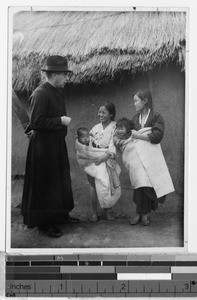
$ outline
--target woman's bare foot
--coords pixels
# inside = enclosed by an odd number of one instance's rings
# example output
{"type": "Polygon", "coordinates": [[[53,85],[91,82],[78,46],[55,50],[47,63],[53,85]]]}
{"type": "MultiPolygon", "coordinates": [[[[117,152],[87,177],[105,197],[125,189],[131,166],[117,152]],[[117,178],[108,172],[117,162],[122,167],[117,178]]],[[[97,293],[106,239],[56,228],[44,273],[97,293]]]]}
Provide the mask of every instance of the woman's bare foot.
{"type": "Polygon", "coordinates": [[[98,215],[97,214],[93,214],[90,219],[89,221],[94,223],[95,222],[99,221],[98,220],[98,215]]]}
{"type": "Polygon", "coordinates": [[[115,218],[112,214],[107,208],[105,211],[107,220],[112,221],[116,220],[115,219],[115,218]]]}
{"type": "Polygon", "coordinates": [[[136,214],[130,221],[130,225],[135,225],[139,223],[141,219],[141,216],[138,214],[136,214]]]}
{"type": "Polygon", "coordinates": [[[142,215],[141,224],[144,226],[148,226],[150,224],[150,220],[148,219],[148,215],[146,214],[147,215],[142,215]]]}

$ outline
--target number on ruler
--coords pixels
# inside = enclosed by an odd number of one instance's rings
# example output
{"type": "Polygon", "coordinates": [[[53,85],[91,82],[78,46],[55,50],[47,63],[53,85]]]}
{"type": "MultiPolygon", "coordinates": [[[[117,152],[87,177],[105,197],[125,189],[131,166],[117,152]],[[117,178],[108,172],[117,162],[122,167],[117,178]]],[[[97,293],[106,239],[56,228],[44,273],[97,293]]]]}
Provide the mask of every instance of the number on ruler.
{"type": "Polygon", "coordinates": [[[184,287],[187,291],[189,288],[189,284],[187,282],[184,286],[184,287]]]}
{"type": "Polygon", "coordinates": [[[121,284],[121,291],[124,290],[125,290],[126,284],[121,284]]]}
{"type": "Polygon", "coordinates": [[[57,256],[57,260],[59,261],[63,261],[63,257],[61,256],[57,256]]]}
{"type": "Polygon", "coordinates": [[[15,293],[6,293],[6,297],[16,297],[15,293]]]}

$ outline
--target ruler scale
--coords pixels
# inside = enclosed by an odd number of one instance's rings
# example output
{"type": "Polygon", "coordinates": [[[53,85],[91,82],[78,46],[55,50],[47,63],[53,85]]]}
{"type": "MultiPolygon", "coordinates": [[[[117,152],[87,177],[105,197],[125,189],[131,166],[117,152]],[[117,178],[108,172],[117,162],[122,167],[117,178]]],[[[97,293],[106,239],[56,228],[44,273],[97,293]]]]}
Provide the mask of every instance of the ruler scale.
{"type": "Polygon", "coordinates": [[[6,296],[9,297],[197,297],[197,256],[193,255],[152,255],[87,255],[81,255],[44,255],[22,256],[8,255],[6,258],[6,296]]]}

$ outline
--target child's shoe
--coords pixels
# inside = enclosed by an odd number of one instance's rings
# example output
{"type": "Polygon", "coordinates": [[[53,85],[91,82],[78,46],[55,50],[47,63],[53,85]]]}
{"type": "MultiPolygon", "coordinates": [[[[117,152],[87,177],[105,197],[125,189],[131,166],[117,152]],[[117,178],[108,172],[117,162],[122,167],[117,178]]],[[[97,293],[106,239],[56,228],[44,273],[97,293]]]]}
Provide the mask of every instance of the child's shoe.
{"type": "Polygon", "coordinates": [[[142,215],[141,225],[142,224],[144,226],[148,226],[150,224],[150,220],[149,220],[147,215],[142,215]]]}
{"type": "Polygon", "coordinates": [[[139,223],[141,219],[141,216],[137,214],[130,220],[130,225],[135,225],[139,223]]]}

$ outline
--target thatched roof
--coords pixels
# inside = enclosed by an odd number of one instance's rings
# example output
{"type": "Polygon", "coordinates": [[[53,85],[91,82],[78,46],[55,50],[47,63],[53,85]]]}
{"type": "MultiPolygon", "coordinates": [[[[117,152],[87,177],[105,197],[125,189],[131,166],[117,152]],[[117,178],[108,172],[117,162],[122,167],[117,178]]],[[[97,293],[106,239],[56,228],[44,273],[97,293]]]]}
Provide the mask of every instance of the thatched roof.
{"type": "Polygon", "coordinates": [[[55,54],[67,56],[69,60],[69,66],[75,73],[71,79],[74,84],[83,84],[89,82],[98,84],[118,78],[121,74],[143,72],[150,70],[156,66],[171,61],[175,61],[182,66],[184,66],[184,60],[186,32],[186,17],[184,12],[129,12],[113,11],[109,12],[91,11],[71,11],[27,11],[14,14],[13,25],[13,83],[15,90],[32,90],[40,83],[40,69],[43,65],[46,56],[55,54]]]}

